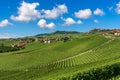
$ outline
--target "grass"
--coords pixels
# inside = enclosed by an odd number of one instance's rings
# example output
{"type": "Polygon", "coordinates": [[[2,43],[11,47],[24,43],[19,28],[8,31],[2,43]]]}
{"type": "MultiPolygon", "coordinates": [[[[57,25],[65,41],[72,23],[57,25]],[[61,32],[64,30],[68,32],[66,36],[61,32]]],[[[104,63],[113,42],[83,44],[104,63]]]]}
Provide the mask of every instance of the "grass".
{"type": "Polygon", "coordinates": [[[25,69],[30,67],[34,67],[45,64],[58,60],[66,58],[70,56],[72,56],[83,52],[101,44],[105,41],[109,40],[108,39],[99,37],[100,36],[92,35],[94,36],[90,36],[78,39],[74,39],[70,41],[63,43],[65,42],[59,42],[55,43],[47,44],[36,42],[31,43],[27,45],[26,49],[20,51],[12,52],[4,54],[0,54],[0,64],[1,62],[0,69],[3,70],[8,70],[25,69]],[[97,44],[94,44],[96,42],[97,40],[97,44]],[[92,44],[93,44],[95,45],[89,46],[92,44]]]}
{"type": "MultiPolygon", "coordinates": [[[[95,68],[103,66],[112,64],[116,63],[120,63],[120,56],[118,46],[120,45],[118,44],[120,41],[120,39],[116,39],[110,42],[110,43],[100,47],[96,50],[91,52],[89,52],[83,55],[73,58],[73,60],[74,60],[78,61],[74,63],[76,65],[73,67],[65,68],[63,71],[64,72],[60,74],[64,76],[67,75],[71,75],[69,74],[73,75],[74,71],[75,73],[77,72],[81,72],[85,70],[92,69],[90,68],[95,68]],[[108,48],[109,46],[109,50],[108,48]],[[111,52],[112,51],[114,52],[111,52]]],[[[56,74],[57,74],[55,71],[54,77],[55,75],[56,74]]],[[[58,71],[58,73],[61,72],[61,71],[58,71]]],[[[51,77],[53,77],[52,75],[51,77]]]]}
{"type": "Polygon", "coordinates": [[[120,48],[119,42],[120,44],[120,39],[118,38],[107,43],[105,43],[111,39],[108,39],[98,35],[90,35],[86,36],[77,38],[71,38],[73,39],[69,41],[64,43],[65,42],[60,41],[56,43],[46,44],[37,42],[33,42],[27,45],[26,48],[26,49],[19,51],[7,53],[0,54],[0,80],[40,80],[45,79],[43,80],[57,79],[64,76],[67,77],[77,73],[77,72],[81,72],[86,71],[93,68],[97,68],[102,66],[109,65],[120,62],[120,56],[119,52],[120,52],[119,46],[120,48]],[[87,52],[84,54],[82,53],[87,52]]]}

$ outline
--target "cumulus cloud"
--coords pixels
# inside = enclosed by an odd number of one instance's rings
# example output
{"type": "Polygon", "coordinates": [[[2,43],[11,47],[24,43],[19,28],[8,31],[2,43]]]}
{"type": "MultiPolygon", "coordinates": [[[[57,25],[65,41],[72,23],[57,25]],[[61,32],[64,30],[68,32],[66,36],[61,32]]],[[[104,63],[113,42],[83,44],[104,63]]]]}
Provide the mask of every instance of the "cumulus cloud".
{"type": "Polygon", "coordinates": [[[19,36],[14,34],[4,33],[2,34],[0,34],[0,39],[4,39],[13,38],[19,38],[24,36],[19,36]]]}
{"type": "Polygon", "coordinates": [[[74,13],[77,18],[86,19],[90,18],[92,15],[92,11],[89,9],[85,9],[83,10],[79,10],[79,11],[74,13]]]}
{"type": "Polygon", "coordinates": [[[83,23],[80,19],[79,21],[78,19],[77,24],[82,24],[83,23]]]}
{"type": "Polygon", "coordinates": [[[95,18],[94,23],[98,23],[100,22],[96,19],[95,18]]]}
{"type": "Polygon", "coordinates": [[[119,2],[115,5],[117,6],[115,10],[117,14],[120,14],[120,2],[119,2]]]}
{"type": "Polygon", "coordinates": [[[103,15],[105,14],[103,10],[98,8],[94,11],[94,15],[104,16],[103,15]]]}
{"type": "Polygon", "coordinates": [[[72,18],[68,18],[64,20],[66,22],[63,24],[68,25],[72,25],[76,23],[72,18]]]}
{"type": "Polygon", "coordinates": [[[9,25],[14,25],[11,23],[6,19],[0,22],[0,27],[5,27],[9,25]]]}
{"type": "Polygon", "coordinates": [[[55,26],[56,25],[52,22],[48,24],[47,25],[46,20],[42,19],[40,20],[39,21],[37,25],[41,28],[53,29],[55,26]]]}
{"type": "Polygon", "coordinates": [[[37,3],[29,3],[22,1],[24,2],[22,2],[20,7],[18,7],[18,13],[17,11],[18,15],[19,16],[16,16],[12,15],[11,18],[12,20],[19,21],[23,21],[27,22],[31,20],[35,20],[35,19],[40,17],[40,14],[38,10],[36,10],[36,7],[39,6],[39,3],[35,2],[37,3]]]}
{"type": "Polygon", "coordinates": [[[65,21],[64,25],[71,26],[69,25],[78,24],[82,24],[82,21],[78,20],[79,21],[76,21],[73,19],[69,17],[65,19],[62,19],[65,21]]]}
{"type": "Polygon", "coordinates": [[[68,12],[67,6],[65,4],[59,5],[58,5],[51,10],[43,10],[45,9],[41,10],[41,15],[42,13],[41,17],[44,18],[49,18],[54,19],[58,17],[63,14],[68,12]]]}

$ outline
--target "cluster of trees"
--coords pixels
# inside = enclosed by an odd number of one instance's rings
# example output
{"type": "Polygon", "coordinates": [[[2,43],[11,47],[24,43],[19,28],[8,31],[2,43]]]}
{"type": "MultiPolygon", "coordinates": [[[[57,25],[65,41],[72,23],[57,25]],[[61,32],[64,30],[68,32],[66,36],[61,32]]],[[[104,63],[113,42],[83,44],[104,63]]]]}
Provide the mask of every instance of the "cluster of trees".
{"type": "Polygon", "coordinates": [[[65,42],[66,42],[70,39],[68,37],[64,37],[63,40],[65,42]]]}
{"type": "Polygon", "coordinates": [[[81,32],[73,31],[57,31],[52,34],[72,34],[70,33],[74,34],[79,33],[81,32]]]}
{"type": "Polygon", "coordinates": [[[16,51],[22,49],[26,48],[24,47],[20,46],[22,47],[17,47],[5,46],[4,44],[0,44],[0,53],[7,52],[16,51]]]}
{"type": "Polygon", "coordinates": [[[99,29],[96,28],[91,30],[90,29],[89,33],[94,34],[94,33],[105,32],[109,32],[111,30],[109,29],[101,29],[97,28],[99,29]]]}
{"type": "Polygon", "coordinates": [[[114,77],[118,77],[116,76],[120,75],[120,64],[114,64],[110,66],[109,65],[104,67],[90,70],[86,72],[80,73],[78,73],[74,75],[67,77],[63,77],[59,80],[108,80],[114,77]]]}
{"type": "Polygon", "coordinates": [[[42,36],[54,34],[78,34],[82,32],[72,31],[55,31],[57,32],[49,33],[39,34],[35,36],[42,36]]]}

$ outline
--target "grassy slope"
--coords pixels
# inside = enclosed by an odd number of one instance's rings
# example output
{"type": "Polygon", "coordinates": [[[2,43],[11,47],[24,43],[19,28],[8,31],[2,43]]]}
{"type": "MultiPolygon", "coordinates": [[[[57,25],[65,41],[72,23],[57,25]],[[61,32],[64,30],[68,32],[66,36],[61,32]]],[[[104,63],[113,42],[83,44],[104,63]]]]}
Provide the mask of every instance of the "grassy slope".
{"type": "MultiPolygon", "coordinates": [[[[25,50],[15,52],[11,53],[0,54],[0,64],[1,62],[0,69],[3,70],[10,70],[25,69],[31,67],[35,67],[41,65],[58,60],[71,56],[78,54],[97,46],[107,41],[109,39],[105,39],[105,38],[94,35],[90,36],[84,37],[80,39],[74,39],[65,43],[61,42],[48,44],[38,43],[40,44],[36,43],[32,43],[27,46],[25,50]]],[[[19,71],[15,72],[13,71],[8,72],[10,71],[6,72],[4,72],[4,73],[0,79],[4,80],[5,79],[9,76],[11,76],[10,78],[11,80],[14,80],[11,78],[15,78],[14,77],[17,75],[21,76],[26,74],[27,75],[32,76],[30,75],[34,75],[38,72],[39,73],[40,71],[33,71],[28,73],[22,74],[25,72],[19,71]],[[10,75],[13,72],[14,74],[10,75]],[[12,77],[12,75],[15,76],[13,77],[12,77]],[[7,75],[8,73],[9,75],[7,75]],[[3,76],[4,75],[6,76],[3,76]]],[[[62,71],[62,69],[57,73],[59,74],[57,75],[66,73],[71,70],[72,73],[74,71],[80,68],[75,67],[77,68],[72,67],[72,71],[71,69],[63,69],[62,71]]],[[[47,75],[48,75],[48,78],[46,76],[44,77],[48,79],[51,78],[49,76],[54,75],[51,77],[56,77],[55,73],[54,74],[54,69],[53,71],[53,74],[49,74],[51,75],[44,73],[47,75]]],[[[87,61],[85,56],[85,59],[82,61],[87,61]]],[[[78,64],[81,65],[81,63],[78,64]]],[[[57,70],[55,70],[56,73],[57,70]]],[[[23,76],[22,80],[24,78],[23,76]]],[[[52,73],[51,71],[50,73],[52,73]]]]}
{"type": "MultiPolygon", "coordinates": [[[[37,75],[35,80],[37,79],[38,80],[44,79],[45,80],[52,79],[56,79],[56,76],[59,77],[72,75],[77,73],[78,72],[86,71],[87,70],[91,68],[101,67],[101,66],[113,64],[119,62],[120,62],[120,56],[119,52],[120,52],[119,46],[120,48],[119,42],[120,44],[120,39],[116,39],[114,40],[108,44],[105,45],[100,47],[97,49],[80,56],[74,58],[70,60],[73,65],[74,63],[74,66],[64,67],[66,66],[64,65],[69,63],[69,60],[64,61],[59,63],[58,67],[59,66],[63,65],[63,68],[53,70],[48,73],[45,73],[45,75],[42,75],[39,79],[37,75]],[[75,62],[72,61],[77,61],[75,62]]],[[[86,45],[82,43],[87,40],[89,41],[90,40],[94,42],[89,43],[89,46],[94,43],[94,44],[97,43],[106,41],[106,39],[102,38],[97,38],[92,36],[92,38],[91,39],[86,37],[87,38],[83,38],[83,40],[81,44],[86,45]],[[95,38],[95,42],[93,41],[95,38]],[[98,42],[96,42],[97,40],[98,42]]],[[[45,46],[46,48],[46,46],[53,50],[57,50],[57,48],[59,53],[59,47],[62,46],[60,41],[60,46],[51,47],[51,43],[49,46],[49,44],[41,46],[41,49],[44,49],[45,46]]],[[[36,48],[39,44],[37,43],[33,43],[29,45],[35,45],[33,46],[28,46],[26,50],[24,51],[30,50],[28,49],[33,49],[33,51],[36,44],[36,48]]],[[[39,74],[39,71],[32,71],[28,73],[27,72],[26,75],[27,75],[31,75],[30,76],[39,74]]],[[[21,75],[24,75],[25,75],[25,72],[24,74],[21,74],[19,71],[18,73],[16,72],[18,74],[17,78],[19,76],[23,77],[20,79],[24,80],[24,76],[21,75]]],[[[0,79],[5,80],[9,78],[4,78],[7,76],[8,77],[6,74],[12,74],[8,72],[6,72],[5,75],[4,77],[2,74],[3,78],[0,78],[0,79]]],[[[19,51],[22,53],[14,52],[16,53],[12,53],[12,55],[15,54],[23,54],[23,52],[19,51]]],[[[13,77],[9,77],[11,78],[10,80],[13,80],[13,77]]],[[[44,50],[49,50],[49,48],[47,48],[44,50]]],[[[14,74],[14,78],[16,76],[15,72],[14,74]]],[[[63,56],[65,57],[69,56],[71,55],[67,55],[68,56],[63,56]]],[[[71,54],[72,57],[72,55],[76,55],[75,54],[71,54]]],[[[75,47],[77,48],[76,50],[80,48],[75,47]]],[[[60,57],[61,59],[64,57],[60,57]]],[[[73,48],[72,46],[71,50],[73,48]]],[[[36,50],[38,50],[37,47],[36,50]]],[[[69,43],[64,43],[67,44],[69,43]]],[[[46,62],[48,61],[43,61],[46,62]]],[[[97,45],[99,44],[95,44],[97,45]]],[[[33,54],[32,52],[31,54],[33,54]]],[[[6,55],[8,55],[7,53],[6,55]]],[[[45,54],[44,56],[46,56],[45,54]]],[[[52,61],[54,61],[53,59],[52,61]]],[[[9,75],[11,76],[13,75],[9,75]]],[[[26,55],[26,52],[25,53],[26,55]]]]}
{"type": "Polygon", "coordinates": [[[91,52],[89,52],[83,55],[76,57],[75,60],[77,59],[76,66],[63,69],[64,70],[60,69],[62,70],[56,70],[54,73],[54,71],[48,74],[47,77],[39,78],[41,79],[45,79],[54,78],[58,75],[62,76],[66,76],[71,74],[72,75],[78,72],[81,72],[85,70],[85,71],[89,69],[103,66],[112,64],[116,63],[120,63],[120,48],[119,50],[120,44],[119,46],[120,42],[120,39],[116,39],[114,40],[108,44],[105,45],[100,47],[96,50],[91,52]]]}
{"type": "Polygon", "coordinates": [[[42,64],[42,65],[50,62],[62,59],[67,57],[72,56],[76,54],[78,54],[94,47],[97,46],[105,41],[107,41],[107,39],[98,37],[99,36],[93,35],[91,36],[89,36],[84,38],[78,39],[74,39],[65,43],[64,42],[60,42],[48,44],[40,43],[39,42],[31,43],[27,46],[25,50],[18,51],[16,52],[0,54],[0,69],[5,70],[10,70],[23,69],[31,67],[34,67],[42,64]],[[93,44],[95,45],[90,45],[93,44]],[[97,44],[94,44],[95,43],[97,44]]]}

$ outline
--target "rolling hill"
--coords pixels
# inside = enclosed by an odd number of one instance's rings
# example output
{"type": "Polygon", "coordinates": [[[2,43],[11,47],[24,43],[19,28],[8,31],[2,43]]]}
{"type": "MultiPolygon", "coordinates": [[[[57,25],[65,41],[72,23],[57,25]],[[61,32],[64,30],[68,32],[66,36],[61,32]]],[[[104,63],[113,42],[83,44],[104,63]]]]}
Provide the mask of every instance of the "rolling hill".
{"type": "Polygon", "coordinates": [[[78,35],[77,37],[72,35],[72,37],[69,42],[68,40],[67,42],[60,41],[48,44],[37,42],[32,42],[27,45],[25,49],[19,51],[2,53],[0,55],[0,80],[48,80],[65,79],[69,80],[69,77],[74,75],[88,71],[94,68],[94,69],[103,67],[108,65],[112,65],[120,62],[120,53],[119,49],[120,45],[119,46],[120,40],[120,38],[116,38],[112,39],[110,38],[106,38],[100,35],[96,34],[92,34],[84,36],[78,33],[74,35],[78,35]]]}

